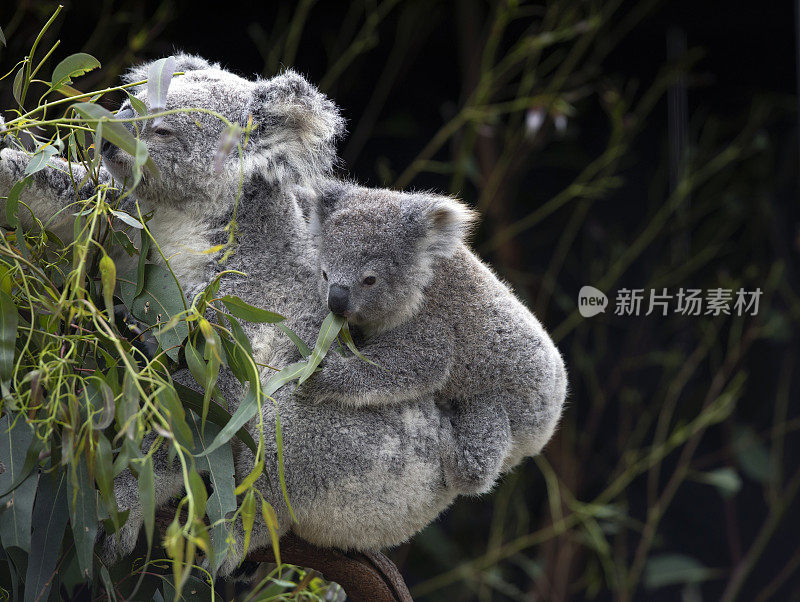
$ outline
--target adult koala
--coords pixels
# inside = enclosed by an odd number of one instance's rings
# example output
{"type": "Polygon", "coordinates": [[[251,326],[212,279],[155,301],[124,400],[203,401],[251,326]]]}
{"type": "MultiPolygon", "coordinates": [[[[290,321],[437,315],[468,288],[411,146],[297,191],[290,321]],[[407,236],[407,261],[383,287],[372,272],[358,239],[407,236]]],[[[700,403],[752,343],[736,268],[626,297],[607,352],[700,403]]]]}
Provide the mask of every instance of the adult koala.
{"type": "MultiPolygon", "coordinates": [[[[268,80],[249,81],[195,56],[176,56],[176,70],[187,72],[173,79],[167,99],[167,108],[191,107],[215,111],[244,126],[251,116],[257,126],[245,147],[243,161],[234,152],[219,175],[212,171],[212,158],[224,126],[208,113],[179,113],[167,116],[157,126],[147,123],[141,133],[160,172],[158,180],[146,173],[136,192],[137,199],[154,214],[148,226],[188,293],[200,290],[221,268],[212,257],[198,253],[226,240],[225,226],[232,217],[241,174],[243,179],[237,217],[237,250],[224,268],[245,271],[249,277],[222,278],[220,294],[236,294],[249,303],[277,311],[288,317],[288,325],[311,343],[323,317],[316,293],[316,267],[306,222],[293,192],[297,189],[314,189],[336,160],[333,143],[344,127],[336,107],[300,76],[290,71],[268,80]]],[[[318,545],[367,550],[399,544],[430,522],[460,494],[488,490],[505,465],[507,447],[499,445],[508,417],[486,414],[456,415],[430,398],[386,408],[341,408],[334,404],[302,403],[289,397],[280,403],[285,472],[289,495],[298,521],[293,526],[277,483],[277,450],[270,429],[265,435],[266,476],[256,484],[277,511],[281,530],[294,529],[300,536],[318,545]],[[449,468],[451,457],[467,455],[468,474],[457,475],[449,468]]],[[[36,174],[34,184],[22,197],[38,216],[55,216],[75,198],[70,179],[64,171],[49,169],[36,174]]],[[[116,478],[120,506],[131,510],[119,540],[108,538],[107,553],[124,554],[133,547],[143,519],[135,482],[127,472],[116,478]]],[[[258,361],[272,365],[291,360],[293,346],[269,326],[245,324],[258,361]]],[[[559,409],[563,401],[563,362],[549,338],[543,333],[542,400],[559,409]]],[[[0,195],[7,195],[11,185],[21,178],[28,160],[25,154],[5,148],[0,163],[0,195]]],[[[155,487],[159,505],[179,491],[183,481],[162,456],[155,487]]],[[[123,180],[130,174],[131,158],[110,146],[103,153],[108,169],[100,178],[123,180]]],[[[234,403],[242,394],[241,385],[225,370],[217,383],[227,400],[234,403]]],[[[237,476],[242,479],[252,468],[252,454],[244,448],[237,457],[237,476]]],[[[257,523],[250,547],[267,544],[268,531],[257,523]]],[[[126,75],[126,82],[145,80],[149,65],[141,65],[126,75]]],[[[267,402],[264,409],[265,425],[274,425],[274,407],[267,402]]],[[[220,571],[231,572],[240,558],[232,555],[220,571]]],[[[174,379],[192,385],[187,372],[176,374],[174,379]]],[[[122,116],[130,115],[127,101],[121,108],[122,116]]],[[[146,103],[145,90],[136,93],[146,103]]]]}

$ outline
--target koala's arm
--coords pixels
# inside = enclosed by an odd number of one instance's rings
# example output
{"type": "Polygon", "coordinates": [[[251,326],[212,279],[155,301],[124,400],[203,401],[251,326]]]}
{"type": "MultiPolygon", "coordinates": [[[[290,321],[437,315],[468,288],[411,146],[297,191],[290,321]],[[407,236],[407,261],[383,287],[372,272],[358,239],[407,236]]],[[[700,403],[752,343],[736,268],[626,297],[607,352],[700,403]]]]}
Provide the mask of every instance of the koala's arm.
{"type": "MultiPolygon", "coordinates": [[[[34,221],[31,214],[35,215],[46,227],[60,234],[59,230],[71,231],[75,210],[75,203],[80,199],[88,198],[93,195],[97,184],[111,183],[111,177],[107,170],[101,167],[97,182],[92,178],[86,179],[87,171],[81,164],[72,162],[71,166],[62,159],[52,158],[49,163],[58,167],[48,166],[33,175],[31,183],[22,193],[20,197],[21,205],[17,213],[20,220],[26,228],[33,227],[34,221]],[[75,186],[84,183],[76,192],[75,186]],[[31,210],[26,209],[22,204],[27,205],[31,210]]],[[[24,172],[31,158],[24,152],[9,148],[3,148],[0,152],[0,196],[8,196],[14,184],[25,178],[24,172]]]]}
{"type": "Polygon", "coordinates": [[[441,389],[448,379],[454,358],[454,337],[451,329],[445,322],[435,319],[416,320],[371,338],[358,349],[364,356],[378,365],[373,365],[353,355],[341,356],[335,353],[329,353],[324,360],[322,369],[309,378],[296,392],[302,397],[316,402],[331,401],[357,406],[378,405],[408,401],[441,389]]]}

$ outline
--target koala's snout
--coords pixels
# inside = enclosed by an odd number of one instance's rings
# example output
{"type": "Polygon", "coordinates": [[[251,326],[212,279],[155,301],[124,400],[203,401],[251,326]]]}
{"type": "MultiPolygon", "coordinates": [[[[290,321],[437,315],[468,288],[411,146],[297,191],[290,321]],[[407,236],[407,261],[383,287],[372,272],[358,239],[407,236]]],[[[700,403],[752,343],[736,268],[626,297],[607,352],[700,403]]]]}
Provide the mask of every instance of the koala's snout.
{"type": "MultiPolygon", "coordinates": [[[[107,158],[111,158],[118,152],[118,147],[113,144],[107,139],[104,138],[101,149],[101,154],[107,158]]],[[[131,108],[127,108],[117,112],[115,116],[118,119],[127,119],[137,116],[131,108]]],[[[129,130],[133,130],[131,122],[122,124],[129,130]]]]}
{"type": "Polygon", "coordinates": [[[334,314],[348,316],[350,312],[348,311],[349,301],[349,295],[350,291],[348,287],[333,284],[329,286],[328,293],[328,307],[334,314]]]}

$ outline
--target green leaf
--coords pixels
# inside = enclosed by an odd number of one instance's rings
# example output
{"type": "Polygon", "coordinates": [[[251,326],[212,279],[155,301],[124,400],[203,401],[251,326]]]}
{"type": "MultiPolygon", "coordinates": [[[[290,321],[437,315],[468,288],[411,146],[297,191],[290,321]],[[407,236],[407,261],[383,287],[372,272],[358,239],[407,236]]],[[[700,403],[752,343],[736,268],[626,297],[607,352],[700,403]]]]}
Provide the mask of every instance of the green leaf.
{"type": "MultiPolygon", "coordinates": [[[[228,441],[257,413],[259,406],[255,389],[252,385],[228,423],[223,428],[210,445],[200,456],[206,455],[228,441]]],[[[306,366],[306,362],[302,361],[291,364],[272,376],[264,386],[262,393],[264,397],[270,396],[282,386],[287,383],[298,378],[306,366]]]]}
{"type": "MultiPolygon", "coordinates": [[[[166,102],[168,90],[173,75],[175,70],[175,58],[171,56],[153,62],[149,67],[147,89],[151,113],[155,113],[163,111],[166,107],[166,102]]],[[[161,121],[161,117],[153,118],[152,125],[155,126],[161,121]]]]}
{"type": "Polygon", "coordinates": [[[241,518],[244,531],[244,554],[246,554],[249,549],[249,543],[256,513],[255,504],[255,491],[251,488],[245,496],[241,506],[241,518]]]}
{"type": "Polygon", "coordinates": [[[4,381],[9,381],[13,374],[15,354],[15,344],[17,336],[17,329],[19,318],[16,305],[15,305],[11,296],[4,291],[0,290],[0,377],[4,381]]]}
{"type": "Polygon", "coordinates": [[[644,584],[647,589],[656,589],[667,586],[677,584],[695,583],[703,581],[711,577],[713,572],[695,559],[688,556],[677,554],[667,554],[653,557],[648,560],[644,570],[644,584]]]}
{"type": "Polygon", "coordinates": [[[138,115],[143,117],[147,115],[147,108],[144,102],[143,102],[136,96],[132,94],[126,90],[129,99],[132,107],[138,115]]]}
{"type": "MultiPolygon", "coordinates": [[[[195,391],[179,383],[173,383],[175,389],[185,407],[190,409],[199,416],[202,410],[203,396],[195,391]]],[[[218,404],[212,401],[209,406],[208,420],[221,428],[226,426],[230,422],[231,417],[230,413],[218,404]]],[[[256,454],[257,446],[252,437],[246,429],[242,427],[235,434],[245,445],[256,454]]],[[[202,446],[205,451],[194,455],[199,456],[204,456],[219,448],[219,446],[215,447],[214,450],[208,450],[205,443],[216,437],[217,433],[213,437],[205,435],[202,446]]]]}
{"type": "Polygon", "coordinates": [[[109,321],[112,325],[114,322],[114,306],[113,295],[116,284],[116,267],[113,260],[104,252],[99,264],[104,302],[108,313],[109,321]]]}
{"type": "Polygon", "coordinates": [[[148,548],[152,548],[152,543],[155,520],[155,494],[153,464],[151,455],[147,455],[139,468],[138,487],[142,509],[144,526],[148,544],[148,548]]]}
{"type": "MultiPolygon", "coordinates": [[[[139,142],[122,123],[114,121],[115,117],[110,111],[94,103],[82,102],[70,106],[89,124],[102,124],[102,137],[132,156],[136,156],[139,145],[139,142]]],[[[151,173],[157,175],[158,171],[154,162],[148,157],[146,164],[151,173]]]]}
{"type": "Polygon", "coordinates": [[[137,285],[131,273],[119,278],[120,295],[133,316],[142,322],[154,327],[153,332],[168,356],[174,360],[178,361],[179,347],[188,334],[188,328],[184,320],[180,322],[172,329],[160,328],[174,316],[184,312],[183,294],[169,271],[159,265],[147,264],[144,267],[144,282],[142,293],[134,298],[137,285]]]}
{"type": "Polygon", "coordinates": [[[179,399],[173,387],[164,386],[156,391],[156,398],[162,410],[166,410],[166,415],[171,431],[179,444],[188,449],[192,449],[194,446],[191,430],[186,421],[185,410],[179,399]]]}
{"type": "Polygon", "coordinates": [[[16,101],[22,106],[22,92],[24,85],[24,81],[25,65],[23,64],[18,71],[15,76],[14,81],[12,85],[12,94],[16,101]]]}
{"type": "Polygon", "coordinates": [[[209,408],[212,393],[216,385],[221,364],[221,355],[220,351],[221,343],[218,335],[205,318],[201,318],[200,323],[200,329],[205,339],[204,348],[204,357],[206,361],[202,383],[204,390],[204,398],[201,416],[201,429],[204,428],[209,408]]]}
{"type": "Polygon", "coordinates": [[[60,88],[63,84],[72,84],[72,78],[80,76],[96,68],[100,68],[101,64],[94,56],[82,52],[73,54],[65,58],[54,68],[51,80],[51,90],[60,88]]]}
{"type": "Polygon", "coordinates": [[[738,473],[732,467],[725,467],[708,472],[702,473],[696,473],[693,477],[694,480],[711,485],[717,488],[724,498],[730,498],[737,494],[742,485],[742,481],[738,473]]]}
{"type": "Polygon", "coordinates": [[[82,577],[87,581],[92,578],[93,554],[96,534],[98,526],[97,517],[97,493],[89,474],[85,456],[81,454],[71,470],[67,470],[70,479],[71,489],[67,490],[69,505],[70,521],[79,564],[82,577]]]}
{"type": "Polygon", "coordinates": [[[61,550],[62,541],[68,519],[67,496],[67,485],[64,471],[54,471],[41,474],[32,514],[31,553],[29,557],[25,581],[25,602],[33,602],[37,600],[47,600],[52,584],[52,577],[56,569],[61,550]]]}
{"type": "MultiPolygon", "coordinates": [[[[129,440],[133,440],[134,434],[135,420],[131,420],[138,412],[140,408],[139,401],[139,392],[137,387],[135,378],[126,370],[123,378],[122,395],[116,406],[116,411],[115,416],[117,423],[117,427],[120,431],[124,430],[126,435],[129,440]]],[[[129,356],[127,361],[133,362],[129,356]]]]}
{"type": "Polygon", "coordinates": [[[132,227],[136,229],[143,229],[144,227],[139,221],[127,213],[122,211],[114,210],[110,210],[111,213],[121,221],[132,227]]]}
{"type": "Polygon", "coordinates": [[[134,297],[138,297],[143,292],[145,283],[145,271],[146,261],[149,251],[151,243],[151,238],[149,234],[146,230],[142,230],[141,235],[141,240],[139,252],[139,257],[137,267],[137,274],[136,289],[134,297]]]}
{"type": "Polygon", "coordinates": [[[5,496],[22,482],[38,463],[39,454],[42,446],[40,440],[36,438],[32,426],[27,423],[24,416],[18,415],[15,421],[10,422],[10,416],[7,412],[0,420],[0,461],[5,467],[5,471],[0,474],[0,496],[5,496]]]}
{"type": "Polygon", "coordinates": [[[39,477],[38,473],[34,472],[27,477],[22,483],[8,494],[0,499],[0,540],[4,549],[15,547],[30,553],[31,532],[32,510],[39,477]]]}
{"type": "Polygon", "coordinates": [[[0,28],[0,43],[5,47],[7,44],[5,36],[1,27],[0,28]]]}
{"type": "Polygon", "coordinates": [[[363,361],[377,367],[382,367],[375,362],[371,360],[362,354],[360,352],[356,347],[349,329],[349,324],[345,321],[339,334],[340,337],[350,351],[357,357],[363,361]]]}
{"type": "Polygon", "coordinates": [[[25,178],[15,183],[12,187],[6,202],[6,222],[13,228],[18,228],[20,224],[17,216],[17,212],[19,203],[19,198],[23,190],[31,184],[31,177],[25,177],[25,178]]]}
{"type": "Polygon", "coordinates": [[[284,332],[287,336],[295,345],[303,358],[307,358],[311,354],[311,350],[306,344],[294,331],[289,328],[284,324],[278,324],[278,328],[284,332]]]}
{"type": "MultiPolygon", "coordinates": [[[[214,562],[211,573],[216,573],[220,565],[225,561],[227,549],[228,525],[224,520],[227,514],[236,510],[237,506],[236,497],[234,493],[235,485],[235,472],[232,449],[230,444],[224,444],[202,458],[196,458],[197,465],[199,470],[207,470],[212,492],[207,501],[206,510],[211,526],[211,534],[214,553],[214,562]]],[[[203,452],[219,431],[220,427],[215,424],[207,424],[204,433],[200,432],[196,414],[192,413],[190,421],[196,445],[193,455],[203,452]]],[[[209,413],[209,418],[213,423],[213,419],[209,413]]]]}
{"type": "Polygon", "coordinates": [[[116,499],[114,491],[113,456],[111,446],[108,440],[103,433],[99,433],[97,450],[94,456],[95,462],[95,478],[105,506],[109,513],[111,521],[117,531],[121,525],[116,499]]]}
{"type": "Polygon", "coordinates": [[[299,378],[299,384],[301,384],[311,376],[319,365],[338,335],[347,320],[330,312],[323,322],[314,349],[308,359],[305,368],[299,378]]]}
{"type": "Polygon", "coordinates": [[[774,468],[770,460],[769,451],[751,427],[737,427],[733,446],[738,463],[745,475],[758,482],[768,483],[774,479],[775,475],[774,468]]]}
{"type": "MultiPolygon", "coordinates": [[[[149,160],[149,154],[147,145],[141,140],[137,140],[136,150],[133,156],[134,158],[134,162],[132,170],[133,178],[132,187],[135,187],[139,182],[143,173],[143,169],[147,164],[149,160]]],[[[139,225],[140,229],[142,227],[140,223],[139,225]]]]}
{"type": "Polygon", "coordinates": [[[245,479],[236,487],[235,492],[236,495],[240,495],[248,490],[263,473],[264,467],[264,462],[262,458],[254,467],[245,479]]]}
{"type": "Polygon", "coordinates": [[[255,307],[247,303],[237,296],[229,295],[225,295],[221,300],[230,313],[239,318],[250,322],[261,323],[276,323],[285,320],[285,317],[273,312],[255,307]]]}
{"type": "Polygon", "coordinates": [[[266,500],[262,498],[262,517],[266,526],[270,534],[272,548],[275,561],[279,566],[282,563],[280,554],[278,530],[279,530],[279,525],[276,514],[274,509],[266,500]]]}
{"type": "Polygon", "coordinates": [[[46,167],[49,160],[59,152],[54,145],[50,144],[39,148],[30,159],[25,169],[24,174],[26,176],[31,175],[40,171],[46,167]]]}
{"type": "Polygon", "coordinates": [[[206,507],[208,498],[204,483],[202,478],[197,471],[193,470],[189,472],[189,489],[195,502],[195,517],[202,519],[206,512],[206,507]]]}

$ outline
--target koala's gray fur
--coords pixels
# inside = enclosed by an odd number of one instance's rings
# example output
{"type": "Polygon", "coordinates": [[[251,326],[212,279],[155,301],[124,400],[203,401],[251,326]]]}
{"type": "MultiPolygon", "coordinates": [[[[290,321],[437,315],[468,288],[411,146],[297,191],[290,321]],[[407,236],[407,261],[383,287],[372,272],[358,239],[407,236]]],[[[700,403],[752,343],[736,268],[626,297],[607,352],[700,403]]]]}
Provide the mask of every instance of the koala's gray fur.
{"type": "MultiPolygon", "coordinates": [[[[317,294],[317,266],[308,228],[293,191],[316,188],[335,162],[334,142],[344,127],[336,107],[303,78],[291,71],[267,80],[249,81],[195,56],[178,55],[176,69],[187,73],[172,79],[166,108],[187,107],[211,109],[244,126],[251,115],[257,124],[241,159],[235,151],[226,161],[221,175],[210,168],[223,125],[211,116],[199,112],[166,116],[157,129],[145,124],[142,135],[161,174],[158,180],[147,172],[134,193],[145,211],[154,211],[148,226],[188,294],[202,289],[221,268],[245,271],[249,277],[223,277],[220,294],[236,294],[247,302],[286,314],[288,325],[311,345],[325,313],[317,294]],[[243,180],[237,214],[237,252],[221,267],[212,255],[198,253],[227,240],[225,228],[232,216],[241,176],[243,180]]],[[[271,428],[275,423],[274,404],[264,404],[266,474],[256,484],[277,511],[282,533],[291,528],[312,543],[343,548],[376,549],[401,543],[434,519],[458,494],[485,490],[495,481],[506,453],[507,419],[499,420],[489,404],[454,404],[453,408],[428,394],[411,403],[381,407],[339,407],[335,404],[316,404],[282,394],[279,406],[283,436],[285,472],[289,494],[298,522],[292,525],[277,483],[277,453],[271,428]],[[471,484],[459,477],[459,466],[478,477],[471,484]]],[[[35,214],[68,232],[75,196],[70,177],[62,166],[36,173],[34,186],[21,196],[35,214]]],[[[111,557],[131,551],[143,520],[135,478],[126,470],[114,481],[120,506],[131,511],[119,538],[106,538],[105,553],[111,557]]],[[[269,325],[244,324],[259,362],[279,366],[297,358],[294,346],[269,325]]],[[[163,452],[155,455],[157,504],[161,504],[180,491],[182,480],[163,452]]],[[[21,178],[29,157],[17,150],[3,149],[0,164],[0,195],[7,195],[11,186],[21,178]]],[[[564,401],[549,367],[559,355],[543,331],[539,331],[545,369],[536,387],[542,396],[553,395],[552,406],[564,401]]],[[[113,148],[105,153],[101,181],[122,183],[129,176],[132,159],[113,148]]],[[[242,398],[242,386],[224,369],[217,385],[233,407],[242,398]]],[[[236,470],[239,480],[249,473],[253,460],[250,450],[237,448],[236,470]]],[[[250,547],[268,545],[268,531],[257,521],[250,547]]],[[[148,64],[130,71],[125,81],[145,80],[148,64]]],[[[241,555],[230,556],[220,571],[225,575],[235,567],[241,555]]],[[[197,387],[186,370],[173,379],[197,387]]],[[[91,183],[79,192],[84,199],[94,192],[91,183]]],[[[147,104],[146,91],[140,88],[136,95],[147,104]]],[[[541,428],[538,422],[528,421],[531,429],[541,428]]],[[[255,419],[247,428],[257,434],[255,419]]],[[[74,181],[86,175],[77,170],[74,181]]],[[[20,211],[23,223],[32,224],[20,211]]]]}
{"type": "Polygon", "coordinates": [[[373,364],[352,356],[331,355],[301,389],[311,399],[363,406],[405,402],[433,394],[456,407],[489,404],[500,418],[508,415],[511,438],[505,468],[512,466],[524,457],[538,453],[551,436],[559,418],[566,391],[566,376],[563,361],[538,321],[505,284],[467,248],[464,241],[475,215],[455,199],[436,195],[371,189],[333,181],[322,191],[312,209],[312,229],[319,260],[318,282],[322,299],[332,310],[342,314],[367,337],[360,350],[373,364]]]}

